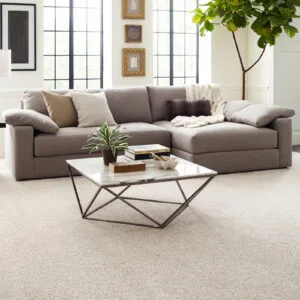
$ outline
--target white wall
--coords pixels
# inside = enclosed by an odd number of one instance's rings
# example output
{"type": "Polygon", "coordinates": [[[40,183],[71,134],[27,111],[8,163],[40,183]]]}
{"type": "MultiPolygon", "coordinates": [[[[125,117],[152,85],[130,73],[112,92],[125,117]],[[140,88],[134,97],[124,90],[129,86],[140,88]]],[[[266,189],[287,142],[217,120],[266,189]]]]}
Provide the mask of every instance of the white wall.
{"type": "Polygon", "coordinates": [[[105,56],[106,65],[105,66],[105,87],[114,87],[135,86],[153,84],[152,55],[153,51],[152,38],[153,32],[152,17],[152,1],[145,1],[145,20],[140,20],[122,19],[121,16],[122,4],[122,0],[115,0],[113,1],[103,1],[111,3],[105,3],[106,7],[106,12],[110,12],[105,17],[105,25],[107,30],[105,34],[105,38],[106,46],[109,45],[106,49],[105,56]],[[136,77],[122,77],[122,48],[146,48],[146,76],[136,77]],[[142,25],[143,29],[142,36],[142,43],[125,43],[124,36],[124,24],[131,24],[142,25]],[[112,13],[112,16],[108,16],[112,13]]]}
{"type": "MultiPolygon", "coordinates": [[[[211,45],[212,49],[211,60],[212,63],[211,70],[212,83],[217,83],[220,87],[222,92],[227,99],[241,99],[242,93],[242,74],[237,54],[231,32],[224,28],[220,26],[214,31],[212,32],[211,39],[211,45]]],[[[247,59],[247,30],[242,30],[237,33],[237,38],[240,48],[241,53],[244,59],[247,59]]]]}
{"type": "MultiPolygon", "coordinates": [[[[272,90],[273,58],[273,48],[268,46],[261,59],[258,64],[255,65],[254,68],[247,72],[246,79],[247,85],[247,94],[246,98],[251,101],[259,103],[272,104],[272,90]]],[[[247,67],[251,66],[258,58],[262,51],[257,45],[258,37],[249,27],[247,38],[248,41],[247,46],[247,67]]]]}
{"type": "MultiPolygon", "coordinates": [[[[296,115],[293,119],[293,144],[298,145],[300,144],[300,77],[300,34],[297,34],[295,38],[291,39],[282,34],[277,44],[274,48],[273,63],[274,67],[273,78],[273,104],[288,107],[295,109],[296,115]]],[[[296,20],[294,25],[298,28],[300,27],[300,19],[296,20]]]]}

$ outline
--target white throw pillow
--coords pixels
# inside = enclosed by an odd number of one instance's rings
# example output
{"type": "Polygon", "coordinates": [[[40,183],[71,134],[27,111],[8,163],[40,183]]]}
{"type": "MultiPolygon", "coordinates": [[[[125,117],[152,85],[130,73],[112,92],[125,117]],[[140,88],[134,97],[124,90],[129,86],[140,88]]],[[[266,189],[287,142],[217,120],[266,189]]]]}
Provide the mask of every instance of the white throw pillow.
{"type": "Polygon", "coordinates": [[[78,127],[90,127],[99,126],[106,122],[110,125],[116,125],[116,123],[111,112],[107,102],[107,99],[104,92],[102,92],[95,94],[90,94],[82,92],[71,92],[72,99],[76,110],[78,115],[78,127]]]}

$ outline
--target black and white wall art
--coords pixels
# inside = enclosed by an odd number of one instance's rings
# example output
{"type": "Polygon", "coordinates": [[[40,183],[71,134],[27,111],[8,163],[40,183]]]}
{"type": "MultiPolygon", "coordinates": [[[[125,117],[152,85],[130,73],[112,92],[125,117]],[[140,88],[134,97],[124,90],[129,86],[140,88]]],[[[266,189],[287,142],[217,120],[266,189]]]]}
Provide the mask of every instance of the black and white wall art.
{"type": "Polygon", "coordinates": [[[12,57],[12,70],[19,71],[23,71],[36,70],[36,4],[3,3],[2,3],[0,4],[1,14],[1,49],[11,49],[12,57]]]}

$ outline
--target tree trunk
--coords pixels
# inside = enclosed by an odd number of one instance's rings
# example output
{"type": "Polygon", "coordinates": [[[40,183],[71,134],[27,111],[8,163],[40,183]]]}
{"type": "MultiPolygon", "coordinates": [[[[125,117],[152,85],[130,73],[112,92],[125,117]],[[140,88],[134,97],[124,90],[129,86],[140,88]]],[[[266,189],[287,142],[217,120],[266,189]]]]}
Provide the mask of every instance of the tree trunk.
{"type": "Polygon", "coordinates": [[[242,100],[243,100],[247,99],[245,97],[246,81],[246,71],[244,70],[242,70],[242,100]]]}
{"type": "Polygon", "coordinates": [[[238,53],[238,57],[240,62],[240,64],[242,71],[242,100],[245,100],[246,79],[246,73],[252,69],[261,59],[264,53],[266,48],[263,49],[259,57],[258,58],[250,67],[246,68],[245,68],[244,64],[237,41],[235,34],[235,32],[232,32],[232,35],[237,53],[238,53]]]}

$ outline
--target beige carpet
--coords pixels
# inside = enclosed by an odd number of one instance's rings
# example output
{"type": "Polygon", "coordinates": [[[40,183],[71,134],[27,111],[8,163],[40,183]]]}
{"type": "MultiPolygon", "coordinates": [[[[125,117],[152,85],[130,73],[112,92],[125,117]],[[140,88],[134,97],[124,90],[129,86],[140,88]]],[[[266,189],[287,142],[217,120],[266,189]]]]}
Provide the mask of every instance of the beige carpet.
{"type": "MultiPolygon", "coordinates": [[[[82,220],[79,214],[69,178],[20,182],[14,182],[1,160],[0,165],[0,299],[172,299],[300,299],[300,154],[294,154],[294,167],[288,169],[218,176],[181,216],[165,229],[161,230],[82,220]]],[[[169,183],[134,189],[130,194],[179,200],[175,185],[169,183]]],[[[141,217],[121,204],[116,204],[105,212],[108,216],[141,221],[141,217]]],[[[89,198],[95,190],[94,186],[82,178],[77,178],[83,196],[89,198]]],[[[149,205],[148,209],[152,215],[162,219],[169,210],[168,206],[149,205]]],[[[191,192],[198,186],[195,180],[183,185],[191,192]]]]}

